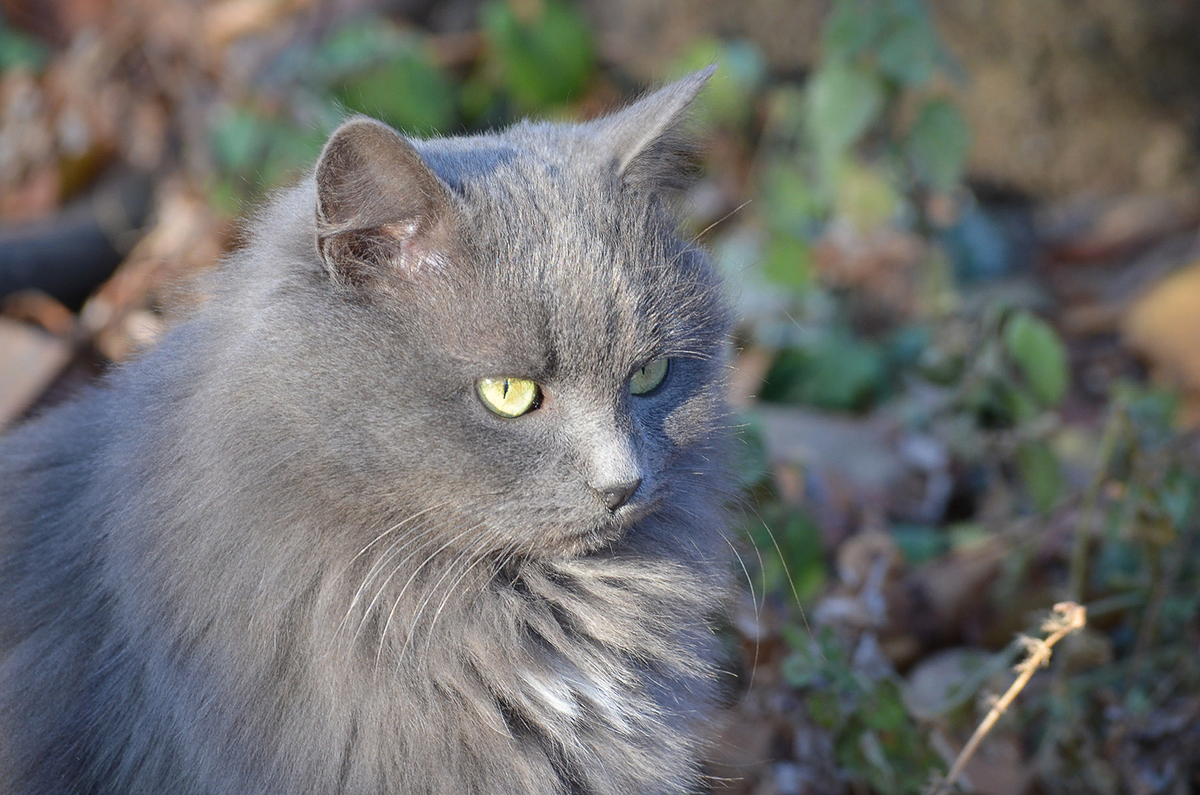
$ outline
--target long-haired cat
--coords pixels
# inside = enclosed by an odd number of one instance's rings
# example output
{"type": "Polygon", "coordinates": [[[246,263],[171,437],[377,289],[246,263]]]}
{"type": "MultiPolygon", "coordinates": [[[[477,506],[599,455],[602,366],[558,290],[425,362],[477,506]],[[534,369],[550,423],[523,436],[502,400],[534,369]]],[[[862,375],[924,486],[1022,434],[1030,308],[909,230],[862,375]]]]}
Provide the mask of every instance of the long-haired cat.
{"type": "Polygon", "coordinates": [[[209,299],[144,357],[0,440],[0,793],[131,793],[671,793],[703,790],[700,755],[717,688],[715,627],[729,584],[721,507],[730,490],[723,464],[728,437],[722,386],[728,313],[712,263],[676,232],[671,199],[686,170],[676,128],[709,71],[679,81],[606,118],[579,125],[524,123],[498,134],[416,141],[366,118],[348,120],[329,139],[311,176],[270,203],[213,282],[209,299]]]}

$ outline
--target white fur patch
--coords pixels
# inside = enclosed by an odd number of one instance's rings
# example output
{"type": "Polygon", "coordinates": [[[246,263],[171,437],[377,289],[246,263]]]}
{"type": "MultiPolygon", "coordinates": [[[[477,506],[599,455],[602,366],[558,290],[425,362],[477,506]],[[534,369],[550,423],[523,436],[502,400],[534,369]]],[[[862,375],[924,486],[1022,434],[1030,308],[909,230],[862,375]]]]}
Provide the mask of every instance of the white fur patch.
{"type": "Polygon", "coordinates": [[[526,670],[519,675],[528,687],[527,693],[532,699],[573,720],[582,717],[580,704],[586,701],[616,730],[625,734],[634,734],[634,728],[629,719],[638,717],[640,709],[625,695],[617,682],[611,679],[588,677],[575,670],[554,680],[547,679],[545,675],[526,670]]]}
{"type": "Polygon", "coordinates": [[[553,710],[561,713],[572,719],[578,718],[580,713],[578,704],[571,689],[561,682],[550,682],[535,673],[526,670],[520,673],[520,677],[532,690],[531,694],[536,699],[550,706],[553,710]]]}

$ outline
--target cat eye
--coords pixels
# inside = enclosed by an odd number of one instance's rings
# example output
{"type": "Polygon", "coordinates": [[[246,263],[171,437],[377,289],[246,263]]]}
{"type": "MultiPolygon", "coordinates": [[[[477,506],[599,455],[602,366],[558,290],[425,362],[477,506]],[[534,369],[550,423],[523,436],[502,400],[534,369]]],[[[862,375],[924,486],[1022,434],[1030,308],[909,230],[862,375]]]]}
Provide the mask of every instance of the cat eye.
{"type": "Polygon", "coordinates": [[[666,378],[669,368],[669,358],[659,358],[648,363],[633,373],[629,383],[632,395],[645,395],[650,393],[660,386],[666,378]]]}
{"type": "Polygon", "coordinates": [[[537,383],[529,379],[513,378],[481,378],[477,384],[477,392],[485,406],[494,413],[504,418],[514,418],[525,414],[539,407],[541,402],[541,390],[537,383]]]}

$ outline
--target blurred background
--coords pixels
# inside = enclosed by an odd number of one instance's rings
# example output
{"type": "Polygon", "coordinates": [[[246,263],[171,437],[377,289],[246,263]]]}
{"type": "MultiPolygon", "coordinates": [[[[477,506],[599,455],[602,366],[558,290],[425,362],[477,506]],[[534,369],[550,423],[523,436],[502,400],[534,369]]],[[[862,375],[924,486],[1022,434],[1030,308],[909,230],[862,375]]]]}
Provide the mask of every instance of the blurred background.
{"type": "Polygon", "coordinates": [[[416,136],[492,129],[524,116],[589,119],[651,86],[716,61],[720,65],[695,114],[705,173],[688,195],[686,229],[712,250],[740,306],[732,389],[741,420],[741,597],[726,636],[735,675],[709,771],[717,791],[733,793],[923,793],[944,772],[998,694],[1052,605],[1067,598],[1088,606],[1089,626],[1060,643],[968,763],[961,790],[982,793],[1200,793],[1200,540],[1197,536],[1200,388],[1200,0],[328,0],[0,0],[0,428],[61,399],[156,340],[193,298],[180,288],[240,241],[237,221],[274,187],[298,178],[346,111],[366,112],[416,136]]]}

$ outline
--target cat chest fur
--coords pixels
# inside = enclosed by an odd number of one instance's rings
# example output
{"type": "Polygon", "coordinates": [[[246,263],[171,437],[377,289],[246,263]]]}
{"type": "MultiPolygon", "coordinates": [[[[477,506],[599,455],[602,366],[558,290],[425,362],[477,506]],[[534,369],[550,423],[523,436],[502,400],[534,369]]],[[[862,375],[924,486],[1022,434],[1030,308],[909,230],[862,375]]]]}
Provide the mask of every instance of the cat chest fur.
{"type": "Polygon", "coordinates": [[[689,792],[698,785],[697,756],[706,738],[705,720],[716,696],[713,680],[714,637],[709,623],[723,592],[723,581],[667,563],[651,568],[642,561],[612,560],[528,566],[511,574],[521,581],[506,597],[523,603],[517,606],[503,598],[463,606],[474,620],[455,616],[443,630],[433,629],[432,646],[412,664],[423,672],[406,667],[389,685],[397,688],[430,687],[429,700],[447,700],[475,718],[467,724],[454,714],[446,725],[425,723],[420,763],[410,759],[406,775],[416,774],[416,782],[436,780],[443,770],[454,770],[464,791],[487,791],[503,780],[502,792],[689,792]],[[467,767],[452,757],[464,753],[485,761],[477,768],[467,767]],[[447,745],[443,738],[456,733],[462,743],[447,745]],[[463,778],[466,770],[478,770],[476,779],[463,778]]]}

